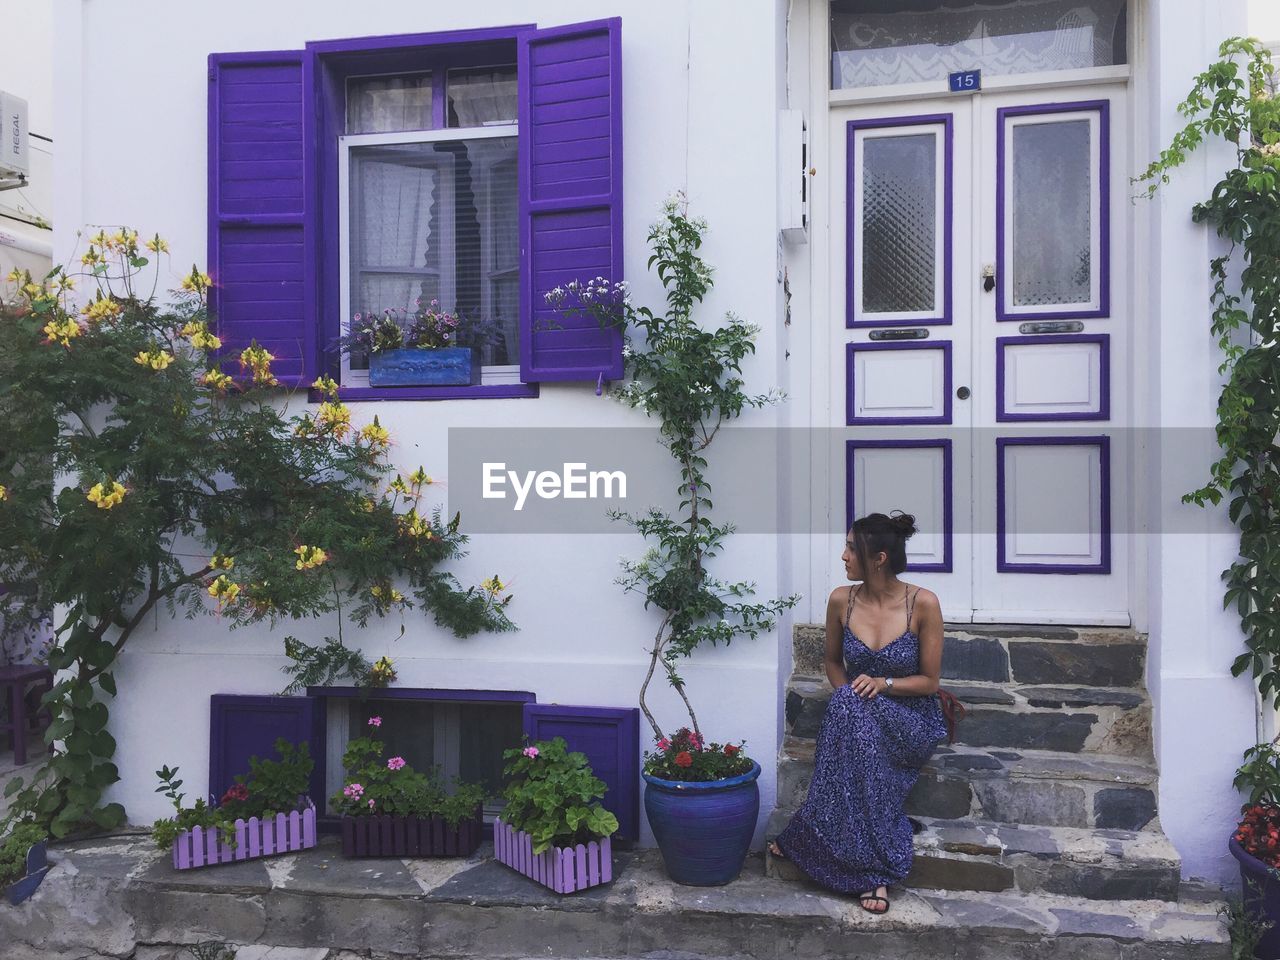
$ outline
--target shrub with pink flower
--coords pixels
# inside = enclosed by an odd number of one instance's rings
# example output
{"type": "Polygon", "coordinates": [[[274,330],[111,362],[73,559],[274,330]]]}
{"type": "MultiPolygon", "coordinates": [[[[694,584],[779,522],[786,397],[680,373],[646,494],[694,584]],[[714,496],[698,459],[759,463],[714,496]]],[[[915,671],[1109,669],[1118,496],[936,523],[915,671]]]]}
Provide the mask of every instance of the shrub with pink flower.
{"type": "Polygon", "coordinates": [[[406,763],[403,757],[397,756],[387,760],[387,770],[396,771],[403,769],[406,765],[406,763]]]}
{"type": "Polygon", "coordinates": [[[358,800],[362,797],[364,790],[363,786],[359,783],[352,783],[345,786],[342,792],[345,797],[354,800],[358,800]]]}
{"type": "Polygon", "coordinates": [[[700,732],[681,727],[670,737],[657,737],[654,752],[645,753],[644,773],[662,779],[687,782],[706,782],[745,774],[752,769],[752,762],[745,752],[741,743],[707,743],[700,732]]]}
{"type": "Polygon", "coordinates": [[[524,748],[522,752],[525,757],[536,758],[540,752],[536,746],[530,746],[525,748],[524,748]]]}
{"type": "Polygon", "coordinates": [[[367,721],[368,725],[375,728],[380,728],[382,723],[382,718],[379,716],[372,716],[367,721]]]}

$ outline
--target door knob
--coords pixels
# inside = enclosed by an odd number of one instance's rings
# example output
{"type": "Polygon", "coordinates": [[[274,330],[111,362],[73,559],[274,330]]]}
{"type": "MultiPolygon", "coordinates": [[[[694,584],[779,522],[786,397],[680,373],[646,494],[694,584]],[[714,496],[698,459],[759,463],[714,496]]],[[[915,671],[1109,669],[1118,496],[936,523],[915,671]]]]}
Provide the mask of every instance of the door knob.
{"type": "Polygon", "coordinates": [[[961,400],[965,400],[969,398],[971,394],[970,389],[966,386],[961,386],[957,389],[956,394],[957,398],[961,400]]]}
{"type": "Polygon", "coordinates": [[[988,264],[984,266],[981,276],[983,288],[985,292],[991,292],[995,286],[995,270],[994,265],[988,264]]]}

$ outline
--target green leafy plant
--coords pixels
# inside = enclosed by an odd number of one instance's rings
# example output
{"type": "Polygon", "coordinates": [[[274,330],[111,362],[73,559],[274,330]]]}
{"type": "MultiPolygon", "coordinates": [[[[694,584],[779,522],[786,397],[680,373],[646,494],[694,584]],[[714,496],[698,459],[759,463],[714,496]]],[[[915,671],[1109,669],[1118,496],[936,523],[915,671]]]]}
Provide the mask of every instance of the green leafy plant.
{"type": "MultiPolygon", "coordinates": [[[[1232,960],[1255,960],[1258,944],[1274,924],[1253,913],[1246,907],[1244,899],[1232,897],[1225,902],[1218,912],[1226,927],[1230,943],[1232,960]]],[[[1249,898],[1260,898],[1261,894],[1256,881],[1249,880],[1245,882],[1249,888],[1248,894],[1249,898]]]]}
{"type": "Polygon", "coordinates": [[[1280,809],[1280,752],[1276,741],[1252,746],[1243,753],[1243,764],[1239,768],[1233,782],[1235,788],[1246,793],[1249,804],[1262,804],[1280,809]]]}
{"type": "Polygon", "coordinates": [[[782,401],[782,393],[747,394],[740,370],[744,359],[753,353],[757,329],[729,313],[723,325],[704,330],[693,314],[713,286],[713,271],[699,253],[708,224],[690,216],[681,196],[665,203],[661,218],[650,228],[648,268],[655,271],[666,292],[665,310],[633,306],[626,281],[576,281],[548,293],[546,302],[568,315],[585,313],[625,332],[623,353],[629,382],[614,394],[621,402],[658,421],[660,439],[678,468],[681,517],[655,507],[640,515],[614,511],[611,516],[630,525],[652,545],[640,560],[624,562],[620,585],[663,613],[650,653],[650,663],[639,693],[639,704],[657,739],[665,736],[645,701],[648,688],[659,668],[682,699],[695,733],[702,734],[676,663],[704,644],[727,644],[737,637],[752,638],[773,628],[780,613],[799,602],[799,595],[753,603],[754,583],[724,581],[710,575],[706,565],[721,552],[734,525],[712,523],[707,451],[722,427],[748,410],[782,401]]]}
{"type": "Polygon", "coordinates": [[[343,757],[345,776],[344,787],[333,796],[332,805],[337,813],[347,816],[389,815],[426,817],[439,816],[452,826],[477,815],[486,794],[484,787],[454,778],[451,791],[435,769],[429,774],[416,771],[400,757],[384,758],[385,744],[380,738],[382,719],[375,716],[368,720],[369,734],[349,741],[343,757]]]}
{"type": "Polygon", "coordinates": [[[705,742],[699,733],[682,727],[669,738],[658,738],[653,752],[645,751],[644,770],[647,774],[671,781],[702,782],[724,779],[744,774],[752,770],[753,762],[747,755],[743,744],[705,742]]]}
{"type": "Polygon", "coordinates": [[[152,837],[161,849],[168,851],[179,833],[197,826],[218,829],[225,843],[235,844],[235,821],[256,817],[263,818],[298,808],[299,797],[305,795],[314,765],[306,741],[296,747],[284,738],[278,738],[274,745],[280,760],[262,760],[256,756],[250,757],[250,773],[235,776],[235,785],[227,789],[217,806],[211,806],[199,797],[189,809],[183,806],[184,795],[178,789],[184,782],[177,778],[178,768],[163,767],[155,773],[161,784],[155,792],[163,794],[175,807],[175,817],[158,819],[153,825],[152,837]]]}
{"type": "Polygon", "coordinates": [[[1231,38],[1220,45],[1220,59],[1198,76],[1179,110],[1189,123],[1139,178],[1149,197],[1206,139],[1221,138],[1234,147],[1234,164],[1212,188],[1209,198],[1193,207],[1192,220],[1209,224],[1230,245],[1226,253],[1211,260],[1211,330],[1224,357],[1219,371],[1227,378],[1218,400],[1216,435],[1222,453],[1212,465],[1207,484],[1183,497],[1185,503],[1217,504],[1227,497],[1229,518],[1239,531],[1239,557],[1225,572],[1224,606],[1237,609],[1248,647],[1232,664],[1233,675],[1251,672],[1265,698],[1280,707],[1280,615],[1273,600],[1280,591],[1280,543],[1276,536],[1280,494],[1280,450],[1274,445],[1280,418],[1280,100],[1267,91],[1276,70],[1269,51],[1256,39],[1231,38]]]}
{"type": "Polygon", "coordinates": [[[48,838],[47,831],[38,824],[28,822],[15,824],[0,844],[0,889],[24,877],[26,873],[26,860],[30,847],[48,838]]]}
{"type": "Polygon", "coordinates": [[[618,828],[617,818],[596,801],[604,796],[606,785],[593,774],[585,754],[568,751],[564,738],[558,738],[504,751],[504,773],[514,778],[504,790],[505,806],[501,815],[503,821],[515,829],[531,835],[533,854],[539,854],[554,846],[571,846],[612,835],[618,828]]]}
{"type": "Polygon", "coordinates": [[[107,704],[117,693],[114,664],[134,633],[162,610],[192,616],[213,613],[229,626],[329,615],[365,626],[370,619],[401,614],[416,603],[457,636],[513,628],[501,601],[479,587],[464,588],[443,567],[464,553],[459,524],[419,505],[430,478],[422,468],[403,478],[388,463],[389,433],[376,421],[359,428],[327,376],[312,385],[324,400],[293,414],[272,370],[273,356],[258,344],[226,346],[211,329],[206,298],[212,279],[193,267],[169,302],[158,302],[159,263],[146,291],[149,254],[159,259],[169,246],[159,236],[142,243],[134,230],[93,236],[76,274],[57,267],[41,280],[15,270],[16,301],[0,307],[0,582],[23,585],[0,598],[5,622],[22,622],[24,612],[63,611],[47,661],[59,676],[46,701],[55,716],[45,736],[59,747],[50,760],[51,778],[10,782],[13,817],[35,819],[59,837],[85,827],[112,828],[125,819],[120,804],[103,804],[103,792],[118,779],[107,704]]]}

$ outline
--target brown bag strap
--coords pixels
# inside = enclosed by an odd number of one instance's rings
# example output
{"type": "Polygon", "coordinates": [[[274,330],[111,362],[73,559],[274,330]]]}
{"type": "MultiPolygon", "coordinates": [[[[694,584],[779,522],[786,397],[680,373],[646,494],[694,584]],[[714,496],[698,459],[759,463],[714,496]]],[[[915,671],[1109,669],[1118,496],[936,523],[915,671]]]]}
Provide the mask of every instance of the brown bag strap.
{"type": "Polygon", "coordinates": [[[948,691],[940,687],[938,693],[942,711],[947,728],[949,745],[955,742],[955,725],[965,717],[967,710],[958,698],[948,691]]]}

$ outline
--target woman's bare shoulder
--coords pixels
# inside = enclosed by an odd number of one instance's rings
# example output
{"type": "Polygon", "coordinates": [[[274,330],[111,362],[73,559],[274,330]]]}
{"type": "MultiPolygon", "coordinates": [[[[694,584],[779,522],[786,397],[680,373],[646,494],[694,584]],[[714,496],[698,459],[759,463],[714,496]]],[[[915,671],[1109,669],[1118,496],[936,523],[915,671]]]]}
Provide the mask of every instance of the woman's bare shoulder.
{"type": "Polygon", "coordinates": [[[853,588],[852,585],[842,585],[834,588],[831,592],[828,599],[828,608],[839,608],[842,612],[847,604],[850,592],[853,588]]]}
{"type": "Polygon", "coordinates": [[[924,587],[915,587],[914,609],[923,613],[937,613],[940,617],[941,613],[940,600],[934,592],[924,587]]]}

